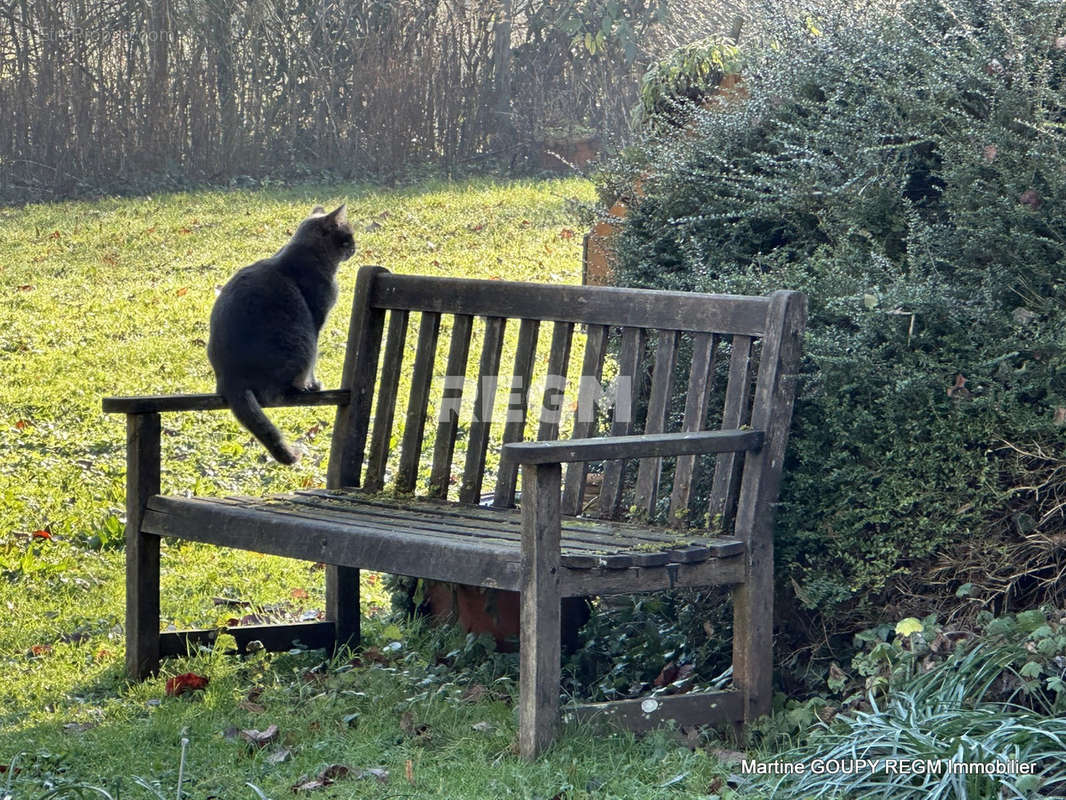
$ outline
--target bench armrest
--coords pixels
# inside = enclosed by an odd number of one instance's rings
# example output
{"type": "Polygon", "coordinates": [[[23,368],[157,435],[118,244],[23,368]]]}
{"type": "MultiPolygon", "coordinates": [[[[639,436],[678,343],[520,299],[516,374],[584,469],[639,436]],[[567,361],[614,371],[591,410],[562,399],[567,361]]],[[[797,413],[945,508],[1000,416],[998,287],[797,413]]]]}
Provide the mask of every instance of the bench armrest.
{"type": "MultiPolygon", "coordinates": [[[[228,408],[222,397],[216,394],[180,394],[172,395],[120,397],[105,397],[102,402],[103,412],[108,413],[140,414],[185,411],[224,410],[228,408]]],[[[350,392],[344,389],[308,392],[294,392],[273,402],[263,403],[263,407],[342,405],[349,404],[350,392]]]]}
{"type": "Polygon", "coordinates": [[[763,431],[747,430],[721,430],[715,431],[648,434],[551,441],[524,442],[504,444],[500,461],[524,465],[578,462],[687,455],[754,450],[761,449],[764,437],[763,431]]]}

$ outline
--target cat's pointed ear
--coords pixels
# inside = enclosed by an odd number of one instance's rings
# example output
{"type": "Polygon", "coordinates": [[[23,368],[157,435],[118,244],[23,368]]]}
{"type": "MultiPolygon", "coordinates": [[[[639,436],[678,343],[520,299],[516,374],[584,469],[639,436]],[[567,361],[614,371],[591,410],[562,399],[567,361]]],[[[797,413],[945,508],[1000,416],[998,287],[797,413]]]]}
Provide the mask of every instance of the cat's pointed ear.
{"type": "Polygon", "coordinates": [[[311,215],[325,215],[325,208],[321,205],[316,204],[311,210],[311,215]]]}
{"type": "Polygon", "coordinates": [[[329,214],[327,218],[337,224],[346,224],[348,220],[347,217],[346,204],[343,204],[329,214]]]}

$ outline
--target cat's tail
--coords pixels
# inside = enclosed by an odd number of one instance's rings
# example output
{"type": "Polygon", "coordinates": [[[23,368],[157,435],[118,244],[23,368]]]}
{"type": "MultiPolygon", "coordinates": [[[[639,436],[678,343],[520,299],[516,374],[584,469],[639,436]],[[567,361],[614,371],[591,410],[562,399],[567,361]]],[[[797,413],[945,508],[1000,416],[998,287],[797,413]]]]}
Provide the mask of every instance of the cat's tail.
{"type": "Polygon", "coordinates": [[[230,393],[223,393],[226,401],[237,420],[255,436],[278,462],[290,466],[299,460],[299,454],[286,443],[281,432],[265,414],[252,390],[245,389],[230,393]]]}

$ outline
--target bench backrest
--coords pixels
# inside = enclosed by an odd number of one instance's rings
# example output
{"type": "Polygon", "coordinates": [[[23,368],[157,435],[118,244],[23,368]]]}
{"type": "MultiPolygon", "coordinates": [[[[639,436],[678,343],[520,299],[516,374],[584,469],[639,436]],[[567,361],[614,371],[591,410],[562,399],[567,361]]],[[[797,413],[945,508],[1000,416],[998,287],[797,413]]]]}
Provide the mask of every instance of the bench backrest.
{"type": "MultiPolygon", "coordinates": [[[[594,436],[604,428],[612,435],[750,427],[768,432],[764,451],[782,450],[791,414],[792,386],[804,316],[803,295],[781,291],[767,298],[401,275],[376,267],[363,267],[358,276],[342,382],[351,392],[350,404],[339,409],[329,466],[329,486],[362,486],[373,491],[385,488],[387,478],[402,493],[424,487],[432,497],[476,504],[484,497],[487,452],[505,442],[558,438],[562,429],[575,438],[594,436]],[[602,401],[605,377],[614,388],[610,408],[602,401]],[[445,348],[441,332],[451,332],[445,348]]],[[[665,511],[677,524],[704,514],[728,520],[736,505],[743,455],[725,452],[714,460],[709,505],[690,509],[698,458],[678,457],[668,495],[660,490],[662,458],[641,459],[634,475],[621,462],[606,464],[592,514],[615,518],[625,506],[650,515],[665,511]]],[[[586,466],[570,464],[564,482],[563,513],[585,513],[586,466]]],[[[513,465],[500,465],[492,491],[493,506],[514,504],[517,475],[513,465]]]]}

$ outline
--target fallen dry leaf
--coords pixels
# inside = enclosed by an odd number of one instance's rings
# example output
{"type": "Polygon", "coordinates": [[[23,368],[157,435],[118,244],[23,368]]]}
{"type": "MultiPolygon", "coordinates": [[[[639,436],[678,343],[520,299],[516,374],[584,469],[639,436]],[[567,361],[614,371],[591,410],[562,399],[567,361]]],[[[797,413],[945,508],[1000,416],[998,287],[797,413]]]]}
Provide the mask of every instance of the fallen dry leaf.
{"type": "Polygon", "coordinates": [[[710,749],[709,754],[721,763],[726,765],[741,762],[746,758],[746,754],[742,752],[735,750],[720,748],[710,749]]]}
{"type": "Polygon", "coordinates": [[[281,764],[291,759],[292,753],[290,749],[283,747],[272,752],[266,756],[266,762],[273,764],[281,764]]]}
{"type": "Polygon", "coordinates": [[[278,737],[279,730],[277,724],[272,724],[264,730],[250,729],[244,729],[240,730],[239,735],[248,742],[257,747],[263,747],[275,741],[278,737]]]}

